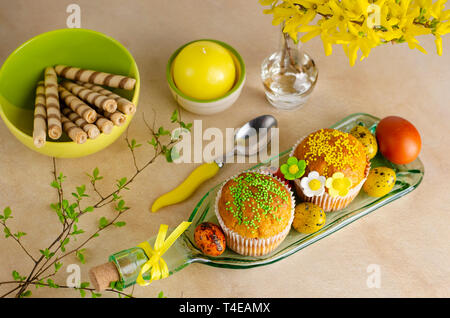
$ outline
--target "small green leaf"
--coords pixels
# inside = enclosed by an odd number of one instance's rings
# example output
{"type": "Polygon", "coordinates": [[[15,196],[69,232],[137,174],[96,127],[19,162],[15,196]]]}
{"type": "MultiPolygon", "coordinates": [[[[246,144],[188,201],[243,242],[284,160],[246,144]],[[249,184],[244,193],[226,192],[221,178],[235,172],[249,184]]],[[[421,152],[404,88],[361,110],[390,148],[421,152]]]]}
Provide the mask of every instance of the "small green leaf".
{"type": "Polygon", "coordinates": [[[130,144],[128,145],[131,150],[135,150],[134,149],[139,147],[143,145],[141,144],[137,144],[136,140],[134,139],[132,139],[130,144]]]}
{"type": "Polygon", "coordinates": [[[53,280],[49,278],[48,280],[47,278],[47,281],[48,287],[53,288],[59,288],[59,287],[53,280]]]}
{"type": "Polygon", "coordinates": [[[55,273],[58,272],[60,268],[61,268],[63,264],[59,262],[57,262],[54,264],[55,268],[55,273]]]}
{"type": "MultiPolygon", "coordinates": [[[[78,207],[78,204],[75,203],[71,205],[70,206],[66,205],[65,211],[68,218],[74,220],[77,218],[78,214],[77,214],[75,209],[78,207]]],[[[63,204],[64,206],[64,202],[63,200],[63,204]]]]}
{"type": "Polygon", "coordinates": [[[156,149],[158,145],[156,139],[153,137],[151,141],[146,141],[156,149]]]}
{"type": "Polygon", "coordinates": [[[26,291],[20,294],[20,298],[26,297],[30,297],[32,294],[33,293],[29,290],[26,291]]]}
{"type": "Polygon", "coordinates": [[[158,295],[158,298],[167,298],[166,295],[165,297],[163,291],[160,291],[158,295]]]}
{"type": "Polygon", "coordinates": [[[117,227],[122,227],[126,225],[126,222],[125,222],[120,221],[113,224],[117,227]]]}
{"type": "Polygon", "coordinates": [[[176,110],[172,113],[171,118],[171,122],[174,123],[178,121],[178,109],[174,109],[176,110]]]}
{"type": "Polygon", "coordinates": [[[68,208],[69,207],[69,203],[68,200],[64,200],[66,199],[62,200],[62,207],[64,210],[68,208]]]}
{"type": "Polygon", "coordinates": [[[172,149],[166,149],[165,152],[165,157],[167,162],[172,163],[174,158],[172,156],[172,149]]]}
{"type": "Polygon", "coordinates": [[[62,188],[61,187],[58,181],[57,180],[53,180],[50,185],[55,188],[58,189],[62,188]]]}
{"type": "Polygon", "coordinates": [[[64,224],[65,218],[63,214],[59,203],[53,203],[51,204],[50,205],[51,209],[55,211],[58,216],[59,219],[62,224],[64,224]]]}
{"type": "Polygon", "coordinates": [[[94,207],[93,206],[89,206],[87,207],[82,211],[83,213],[92,212],[94,211],[94,207]]]}
{"type": "Polygon", "coordinates": [[[125,206],[125,202],[124,200],[120,200],[115,208],[115,210],[119,212],[120,213],[125,211],[129,209],[130,208],[125,206]]]}
{"type": "Polygon", "coordinates": [[[12,235],[8,227],[4,227],[4,231],[5,237],[6,238],[10,237],[12,235]]]}
{"type": "Polygon", "coordinates": [[[158,131],[155,135],[159,137],[159,136],[170,135],[170,132],[166,130],[161,126],[158,130],[158,131]]]}
{"type": "Polygon", "coordinates": [[[12,218],[11,215],[12,211],[11,211],[10,207],[6,207],[3,212],[3,217],[4,221],[5,221],[10,218],[12,218]]]}
{"type": "Polygon", "coordinates": [[[47,259],[49,259],[54,256],[55,253],[54,252],[50,252],[48,248],[44,249],[46,250],[40,250],[40,253],[47,259]]]}
{"type": "Polygon", "coordinates": [[[87,186],[83,185],[79,187],[76,187],[77,192],[80,197],[87,197],[90,196],[85,193],[86,187],[87,186]]]}
{"type": "Polygon", "coordinates": [[[15,269],[14,271],[13,269],[12,276],[14,279],[14,280],[18,281],[22,281],[26,279],[26,277],[22,277],[15,269]]]}
{"type": "Polygon", "coordinates": [[[124,286],[123,282],[119,281],[115,281],[117,282],[111,282],[110,285],[111,288],[119,291],[123,291],[124,287],[124,286]]]}
{"type": "Polygon", "coordinates": [[[71,195],[72,193],[72,197],[73,196],[78,200],[82,199],[81,198],[77,193],[72,192],[71,195]]]}
{"type": "Polygon", "coordinates": [[[73,236],[74,235],[78,235],[84,233],[85,231],[81,229],[78,229],[77,225],[75,223],[73,227],[73,232],[69,234],[73,236]]]}
{"type": "Polygon", "coordinates": [[[66,178],[67,177],[63,175],[63,173],[60,173],[58,177],[58,179],[60,182],[61,184],[66,178]]]}
{"type": "Polygon", "coordinates": [[[90,283],[88,282],[82,282],[79,287],[80,288],[77,288],[79,291],[82,298],[84,298],[86,295],[86,291],[85,289],[89,287],[90,283]]]}
{"type": "Polygon", "coordinates": [[[83,282],[81,283],[79,288],[88,288],[90,285],[90,283],[88,282],[83,282]]]}
{"type": "Polygon", "coordinates": [[[40,287],[44,287],[45,286],[44,283],[43,279],[39,280],[35,285],[35,287],[36,289],[40,287]]]}
{"type": "Polygon", "coordinates": [[[93,174],[94,178],[97,178],[99,175],[99,168],[97,167],[93,170],[93,174]]]}
{"type": "Polygon", "coordinates": [[[103,179],[103,177],[101,176],[99,176],[99,170],[97,166],[93,171],[92,175],[88,174],[86,175],[91,179],[91,183],[94,184],[95,184],[96,181],[103,179]]]}
{"type": "Polygon", "coordinates": [[[94,298],[98,298],[102,296],[100,293],[96,293],[92,291],[91,292],[91,297],[94,298]]]}
{"type": "Polygon", "coordinates": [[[184,122],[180,122],[181,127],[187,129],[189,131],[191,130],[192,124],[192,123],[185,124],[184,122]]]}
{"type": "Polygon", "coordinates": [[[99,228],[102,229],[107,226],[109,222],[108,221],[105,217],[101,217],[99,221],[99,228]]]}
{"type": "Polygon", "coordinates": [[[62,252],[65,252],[66,251],[65,246],[69,243],[70,239],[68,237],[64,239],[65,240],[61,242],[61,246],[60,248],[62,252]]]}
{"type": "Polygon", "coordinates": [[[18,239],[22,238],[21,237],[26,235],[26,233],[24,232],[19,232],[13,235],[18,239]]]}
{"type": "Polygon", "coordinates": [[[77,251],[76,250],[76,255],[80,262],[83,264],[85,263],[85,254],[84,256],[85,249],[81,249],[77,251]]]}
{"type": "Polygon", "coordinates": [[[116,187],[117,186],[119,190],[124,189],[129,190],[127,189],[129,188],[125,187],[125,184],[127,183],[127,179],[128,178],[124,177],[118,180],[117,181],[116,187]]]}

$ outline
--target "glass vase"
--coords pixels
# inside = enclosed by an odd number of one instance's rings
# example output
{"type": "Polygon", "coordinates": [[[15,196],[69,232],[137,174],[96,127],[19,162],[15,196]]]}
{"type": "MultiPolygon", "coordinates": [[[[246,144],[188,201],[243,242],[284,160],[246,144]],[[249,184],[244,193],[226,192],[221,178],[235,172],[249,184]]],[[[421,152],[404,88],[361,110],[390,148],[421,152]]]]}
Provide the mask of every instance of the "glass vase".
{"type": "Polygon", "coordinates": [[[267,100],[275,107],[281,109],[292,110],[301,107],[308,99],[315,86],[318,76],[318,70],[314,62],[309,55],[302,50],[300,41],[295,42],[290,36],[282,31],[282,25],[279,49],[264,60],[261,69],[261,75],[267,100]]]}

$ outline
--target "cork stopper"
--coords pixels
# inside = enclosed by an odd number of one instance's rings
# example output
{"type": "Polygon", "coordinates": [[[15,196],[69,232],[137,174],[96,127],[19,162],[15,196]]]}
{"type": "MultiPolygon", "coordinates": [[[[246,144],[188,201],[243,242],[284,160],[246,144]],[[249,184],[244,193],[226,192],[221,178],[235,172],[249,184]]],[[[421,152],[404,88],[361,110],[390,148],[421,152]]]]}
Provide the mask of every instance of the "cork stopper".
{"type": "Polygon", "coordinates": [[[94,287],[98,291],[102,291],[109,288],[111,282],[119,281],[120,277],[119,273],[114,263],[110,262],[94,267],[90,269],[89,274],[90,280],[94,287]]]}

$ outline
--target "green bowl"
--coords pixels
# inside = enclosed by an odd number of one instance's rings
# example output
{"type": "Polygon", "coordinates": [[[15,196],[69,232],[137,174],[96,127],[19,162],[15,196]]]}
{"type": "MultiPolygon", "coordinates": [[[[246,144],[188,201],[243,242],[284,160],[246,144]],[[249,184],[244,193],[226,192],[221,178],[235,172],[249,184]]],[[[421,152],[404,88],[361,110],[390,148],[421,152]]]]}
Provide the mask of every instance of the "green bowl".
{"type": "Polygon", "coordinates": [[[72,158],[85,156],[99,151],[110,145],[125,131],[133,116],[128,114],[126,123],[122,126],[114,128],[110,135],[102,134],[94,140],[89,139],[83,144],[77,144],[73,142],[64,134],[60,141],[52,141],[48,138],[44,146],[40,148],[34,147],[32,135],[33,128],[35,88],[38,81],[43,79],[45,67],[58,64],[68,65],[129,76],[137,79],[134,91],[128,91],[117,89],[110,89],[130,100],[137,106],[140,87],[140,82],[138,68],[132,56],[126,48],[116,40],[96,31],[84,29],[62,29],[41,34],[24,43],[9,56],[0,69],[0,115],[8,128],[16,138],[29,148],[45,155],[62,158],[72,158]]]}

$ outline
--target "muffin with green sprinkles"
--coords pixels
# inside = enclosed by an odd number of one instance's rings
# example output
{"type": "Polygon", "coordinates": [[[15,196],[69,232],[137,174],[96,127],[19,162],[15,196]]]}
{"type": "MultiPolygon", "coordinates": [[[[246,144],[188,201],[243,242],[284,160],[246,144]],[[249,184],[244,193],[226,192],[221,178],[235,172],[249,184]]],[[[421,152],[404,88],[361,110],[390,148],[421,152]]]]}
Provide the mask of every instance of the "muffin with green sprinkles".
{"type": "Polygon", "coordinates": [[[287,186],[277,178],[262,172],[253,171],[242,173],[229,179],[224,184],[217,194],[215,211],[219,222],[225,234],[228,247],[239,254],[249,256],[260,256],[271,252],[283,241],[289,232],[293,220],[295,205],[294,196],[287,186]]]}

